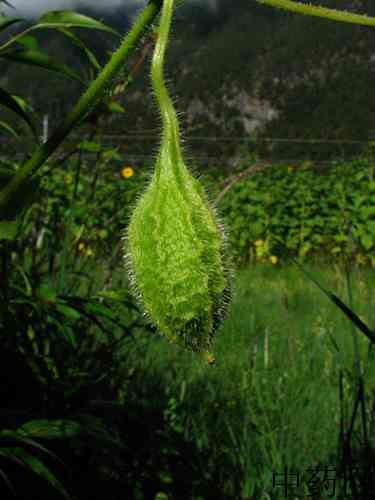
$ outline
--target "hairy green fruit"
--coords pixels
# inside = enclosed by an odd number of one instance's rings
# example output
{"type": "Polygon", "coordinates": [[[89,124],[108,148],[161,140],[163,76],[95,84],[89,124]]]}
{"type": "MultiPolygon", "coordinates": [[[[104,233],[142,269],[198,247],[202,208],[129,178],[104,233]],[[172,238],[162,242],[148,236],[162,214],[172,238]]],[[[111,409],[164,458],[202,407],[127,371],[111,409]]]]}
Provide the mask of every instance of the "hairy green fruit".
{"type": "Polygon", "coordinates": [[[174,0],[164,0],[160,28],[152,65],[152,77],[153,87],[160,109],[163,125],[162,139],[154,173],[146,190],[134,208],[125,238],[128,252],[125,257],[133,291],[144,310],[145,315],[169,340],[193,351],[201,353],[211,365],[215,360],[210,351],[212,338],[224,318],[231,296],[233,269],[227,245],[227,240],[224,230],[199,181],[190,174],[183,160],[179,137],[179,126],[174,107],[166,89],[163,77],[164,52],[169,33],[174,0]]]}

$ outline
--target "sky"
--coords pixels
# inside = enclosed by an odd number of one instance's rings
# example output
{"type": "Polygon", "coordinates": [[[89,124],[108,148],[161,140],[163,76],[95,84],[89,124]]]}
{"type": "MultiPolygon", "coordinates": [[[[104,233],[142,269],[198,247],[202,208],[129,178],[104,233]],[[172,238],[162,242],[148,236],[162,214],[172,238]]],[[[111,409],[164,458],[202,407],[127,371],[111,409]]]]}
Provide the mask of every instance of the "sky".
{"type": "MultiPolygon", "coordinates": [[[[132,11],[138,8],[142,8],[147,2],[147,0],[8,0],[15,8],[16,10],[6,7],[0,3],[0,10],[4,12],[5,15],[27,17],[33,18],[38,17],[48,10],[75,10],[81,8],[88,7],[95,8],[102,11],[109,10],[123,6],[129,10],[132,11]]],[[[203,2],[214,10],[216,9],[216,0],[186,0],[192,3],[203,2]]]]}

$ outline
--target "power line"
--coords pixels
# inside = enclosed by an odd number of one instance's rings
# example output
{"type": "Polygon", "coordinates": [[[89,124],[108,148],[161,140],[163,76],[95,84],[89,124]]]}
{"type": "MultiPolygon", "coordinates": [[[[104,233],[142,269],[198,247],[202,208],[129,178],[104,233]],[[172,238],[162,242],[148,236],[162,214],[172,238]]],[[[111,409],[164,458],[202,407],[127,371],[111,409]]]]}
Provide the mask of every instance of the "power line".
{"type": "MultiPolygon", "coordinates": [[[[253,143],[262,142],[274,142],[297,143],[319,143],[326,144],[324,143],[346,144],[344,143],[353,144],[371,144],[375,142],[375,138],[368,140],[340,139],[342,140],[334,139],[316,139],[280,138],[264,137],[260,138],[248,136],[218,136],[214,137],[202,136],[190,136],[183,138],[185,142],[196,141],[206,141],[221,142],[221,141],[253,143]]],[[[150,135],[144,134],[127,134],[121,135],[101,134],[101,139],[109,139],[122,140],[126,139],[139,140],[137,139],[146,140],[155,139],[160,140],[157,134],[150,135]]],[[[68,142],[76,142],[76,137],[79,143],[82,140],[82,136],[75,136],[73,135],[65,141],[68,142]]],[[[8,143],[10,138],[0,137],[0,143],[8,143]]]]}
{"type": "MultiPolygon", "coordinates": [[[[261,161],[270,162],[274,164],[296,163],[310,162],[314,164],[331,164],[338,161],[343,162],[350,162],[354,160],[353,158],[340,157],[339,159],[329,159],[327,158],[323,159],[301,158],[283,158],[279,159],[270,157],[268,158],[259,158],[255,161],[261,161]]],[[[230,162],[243,163],[251,161],[248,157],[226,158],[222,156],[198,156],[185,157],[186,162],[215,162],[218,164],[225,164],[230,162]]],[[[155,161],[155,155],[149,154],[133,154],[129,153],[124,161],[141,160],[151,160],[155,161]]],[[[96,153],[88,153],[93,156],[96,153]]]]}
{"type": "MultiPolygon", "coordinates": [[[[254,138],[247,136],[218,136],[214,137],[200,136],[190,136],[188,137],[184,137],[184,141],[188,142],[196,140],[209,141],[217,142],[218,141],[226,141],[263,142],[275,142],[308,143],[335,143],[339,144],[344,143],[357,144],[355,143],[366,144],[370,144],[375,141],[375,138],[366,141],[362,140],[346,139],[339,140],[333,139],[301,139],[279,138],[263,137],[265,138],[254,138]]],[[[123,139],[158,139],[158,135],[136,134],[117,135],[105,134],[101,134],[102,139],[109,138],[122,140],[123,139]]]]}
{"type": "MultiPolygon", "coordinates": [[[[307,157],[303,158],[299,157],[289,157],[281,158],[271,157],[263,158],[257,158],[257,161],[266,161],[275,164],[297,164],[307,162],[314,164],[331,164],[339,162],[344,163],[349,163],[359,158],[356,157],[324,158],[313,158],[307,157]]],[[[231,165],[254,161],[244,156],[226,158],[222,156],[185,155],[185,162],[193,164],[201,162],[206,162],[220,164],[231,164],[231,165]]],[[[155,155],[151,154],[137,154],[127,153],[121,161],[125,162],[138,161],[155,161],[155,155]]],[[[26,158],[24,153],[14,153],[11,158],[22,159],[26,158]]],[[[96,155],[96,153],[86,152],[83,154],[88,159],[96,155]]],[[[9,156],[0,153],[0,160],[8,159],[9,156]]]]}

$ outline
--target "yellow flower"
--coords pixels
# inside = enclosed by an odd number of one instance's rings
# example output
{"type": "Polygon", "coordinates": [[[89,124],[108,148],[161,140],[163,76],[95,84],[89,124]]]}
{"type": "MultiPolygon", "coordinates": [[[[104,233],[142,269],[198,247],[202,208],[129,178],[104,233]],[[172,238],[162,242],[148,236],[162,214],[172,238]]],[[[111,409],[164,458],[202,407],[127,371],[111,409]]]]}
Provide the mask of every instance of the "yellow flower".
{"type": "Polygon", "coordinates": [[[85,245],[82,241],[81,244],[80,242],[78,248],[80,252],[84,253],[85,249],[85,245]]]}
{"type": "Polygon", "coordinates": [[[255,242],[255,246],[259,247],[263,245],[264,243],[264,241],[262,240],[258,240],[255,242]]]}
{"type": "Polygon", "coordinates": [[[130,166],[128,167],[124,167],[121,172],[122,177],[127,178],[133,176],[134,172],[134,170],[130,166]]]}
{"type": "Polygon", "coordinates": [[[288,166],[288,171],[289,173],[293,171],[294,169],[294,167],[292,166],[288,166]]]}
{"type": "Polygon", "coordinates": [[[69,174],[68,173],[65,177],[65,182],[68,186],[69,185],[72,183],[73,179],[71,175],[69,174]]]}
{"type": "Polygon", "coordinates": [[[279,261],[278,260],[277,256],[272,255],[271,257],[270,255],[270,261],[274,264],[275,264],[279,261]]]}

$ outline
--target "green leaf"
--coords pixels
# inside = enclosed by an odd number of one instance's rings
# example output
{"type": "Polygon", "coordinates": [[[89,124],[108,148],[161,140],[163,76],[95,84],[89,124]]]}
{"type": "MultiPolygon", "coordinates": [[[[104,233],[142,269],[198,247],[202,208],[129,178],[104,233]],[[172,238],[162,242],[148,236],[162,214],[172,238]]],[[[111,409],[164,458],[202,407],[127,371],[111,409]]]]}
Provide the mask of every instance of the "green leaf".
{"type": "MultiPolygon", "coordinates": [[[[290,258],[297,266],[307,278],[311,281],[339,308],[358,329],[363,332],[372,343],[375,343],[375,335],[350,308],[343,303],[337,296],[326,289],[308,272],[304,268],[300,263],[290,255],[286,258],[290,258]]],[[[280,242],[284,247],[284,243],[279,237],[275,236],[273,237],[280,242]]]]}
{"type": "Polygon", "coordinates": [[[18,163],[14,161],[5,158],[1,158],[0,160],[0,164],[2,167],[5,166],[8,168],[14,169],[12,170],[15,171],[18,166],[18,163]]]}
{"type": "Polygon", "coordinates": [[[307,242],[305,242],[300,249],[299,252],[300,257],[304,257],[310,250],[312,247],[311,243],[307,242]]]}
{"type": "Polygon", "coordinates": [[[0,53],[0,56],[10,60],[44,68],[45,69],[59,73],[78,81],[83,84],[84,82],[77,72],[65,65],[60,63],[56,63],[53,58],[37,50],[20,49],[16,48],[17,49],[12,48],[0,53]]]}
{"type": "Polygon", "coordinates": [[[68,500],[71,500],[69,496],[61,484],[45,465],[44,465],[42,461],[37,458],[24,450],[20,448],[14,448],[13,453],[26,465],[36,474],[40,476],[47,481],[57,490],[68,500]]]}
{"type": "MultiPolygon", "coordinates": [[[[97,318],[101,316],[106,318],[111,321],[116,325],[122,328],[127,329],[129,326],[126,321],[115,317],[111,310],[105,306],[97,303],[98,302],[93,303],[91,299],[83,299],[79,297],[64,297],[65,300],[68,301],[78,309],[85,315],[90,318],[94,321],[98,321],[97,318]]],[[[121,301],[124,305],[139,312],[137,306],[130,302],[122,298],[121,301]]]]}
{"type": "Polygon", "coordinates": [[[67,325],[62,318],[62,322],[58,321],[53,315],[51,315],[47,317],[48,322],[52,325],[55,325],[58,331],[61,331],[66,340],[70,347],[75,348],[76,348],[77,345],[75,337],[73,332],[69,325],[67,325]]]}
{"type": "Polygon", "coordinates": [[[122,106],[118,103],[114,101],[110,101],[108,104],[108,110],[115,113],[124,113],[125,111],[124,107],[122,106]]]}
{"type": "Polygon", "coordinates": [[[50,288],[46,284],[42,284],[37,290],[37,294],[43,301],[51,303],[55,303],[56,301],[56,294],[54,290],[50,288]]]}
{"type": "Polygon", "coordinates": [[[17,429],[16,431],[10,430],[5,429],[0,431],[0,440],[5,443],[11,442],[15,442],[18,444],[28,445],[43,451],[45,453],[59,461],[61,460],[53,453],[40,444],[27,436],[22,430],[17,429]]]}
{"type": "Polygon", "coordinates": [[[342,251],[341,247],[336,246],[331,249],[331,253],[332,253],[336,254],[341,252],[342,251]]]}
{"type": "Polygon", "coordinates": [[[0,105],[1,105],[13,111],[28,124],[35,136],[38,140],[38,134],[36,128],[31,119],[25,111],[20,103],[21,102],[18,96],[14,96],[5,91],[4,89],[0,88],[0,105]]]}
{"type": "Polygon", "coordinates": [[[65,420],[33,420],[22,425],[19,429],[23,431],[33,438],[41,438],[52,439],[70,437],[75,436],[81,432],[81,425],[75,421],[65,420]]]}
{"type": "Polygon", "coordinates": [[[368,234],[361,234],[360,236],[360,240],[363,246],[366,250],[368,250],[372,247],[374,243],[372,237],[368,234]]]}
{"type": "Polygon", "coordinates": [[[56,10],[57,11],[51,11],[45,14],[38,20],[37,24],[32,27],[32,29],[47,28],[57,28],[61,27],[68,28],[81,28],[96,29],[109,32],[121,36],[117,31],[96,20],[84,15],[72,11],[64,10],[60,11],[56,10]]]}
{"type": "Polygon", "coordinates": [[[118,147],[114,147],[116,148],[109,148],[102,152],[102,156],[104,160],[114,159],[120,161],[124,160],[123,159],[122,157],[118,152],[118,147]]]}
{"type": "MultiPolygon", "coordinates": [[[[169,484],[173,483],[173,479],[170,474],[164,471],[161,471],[159,474],[159,478],[162,483],[169,484]]],[[[157,496],[158,500],[163,500],[168,498],[168,496],[162,493],[159,493],[157,496]]]]}
{"type": "Polygon", "coordinates": [[[62,328],[63,332],[65,338],[71,347],[76,348],[77,346],[77,344],[74,332],[72,328],[68,325],[64,325],[63,330],[62,328]]]}
{"type": "Polygon", "coordinates": [[[56,305],[56,309],[68,318],[73,320],[77,320],[80,319],[81,315],[80,314],[77,310],[65,305],[61,304],[62,303],[57,303],[56,305]]]}
{"type": "Polygon", "coordinates": [[[102,146],[98,143],[91,141],[87,141],[85,140],[81,142],[80,145],[81,150],[91,152],[98,152],[100,151],[102,146]]]}
{"type": "Polygon", "coordinates": [[[14,240],[17,234],[18,225],[18,221],[0,221],[0,240],[14,240]]]}
{"type": "Polygon", "coordinates": [[[17,95],[13,95],[13,97],[17,102],[19,104],[23,111],[28,112],[26,111],[33,112],[34,110],[30,103],[28,102],[23,98],[17,95]]]}
{"type": "Polygon", "coordinates": [[[2,121],[0,121],[0,127],[4,129],[12,135],[18,139],[19,139],[19,135],[17,134],[13,128],[6,123],[2,121]]]}
{"type": "Polygon", "coordinates": [[[84,52],[91,63],[99,72],[101,68],[101,67],[92,51],[90,51],[82,41],[75,35],[67,29],[63,28],[61,28],[57,29],[68,37],[84,52]]]}
{"type": "Polygon", "coordinates": [[[20,22],[24,20],[21,18],[10,18],[3,16],[1,16],[0,21],[0,32],[3,31],[10,26],[18,22],[20,22]]]}
{"type": "Polygon", "coordinates": [[[348,240],[348,236],[344,234],[336,234],[338,235],[334,235],[334,240],[338,242],[343,242],[348,240]]]}
{"type": "Polygon", "coordinates": [[[98,297],[101,297],[117,301],[122,301],[123,299],[123,297],[118,293],[114,291],[112,291],[108,290],[110,291],[105,291],[99,292],[95,295],[98,297]]]}
{"type": "Polygon", "coordinates": [[[36,38],[30,35],[24,35],[24,36],[18,39],[17,42],[18,43],[22,45],[26,48],[30,50],[39,50],[39,47],[38,42],[36,38]]]}
{"type": "Polygon", "coordinates": [[[112,312],[111,309],[99,303],[95,303],[91,302],[86,305],[86,309],[91,312],[98,316],[102,316],[112,320],[115,321],[116,317],[115,316],[112,312]]]}
{"type": "Polygon", "coordinates": [[[27,294],[25,295],[31,297],[32,293],[32,286],[30,282],[30,280],[27,275],[23,268],[19,265],[17,264],[16,263],[15,268],[21,275],[25,283],[25,286],[26,292],[22,292],[27,294]]]}

